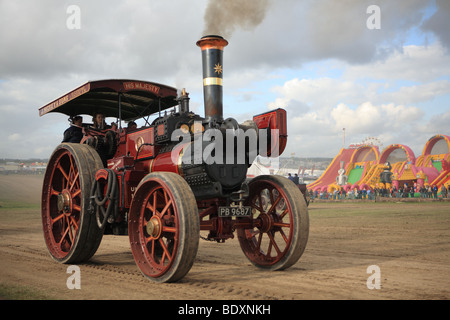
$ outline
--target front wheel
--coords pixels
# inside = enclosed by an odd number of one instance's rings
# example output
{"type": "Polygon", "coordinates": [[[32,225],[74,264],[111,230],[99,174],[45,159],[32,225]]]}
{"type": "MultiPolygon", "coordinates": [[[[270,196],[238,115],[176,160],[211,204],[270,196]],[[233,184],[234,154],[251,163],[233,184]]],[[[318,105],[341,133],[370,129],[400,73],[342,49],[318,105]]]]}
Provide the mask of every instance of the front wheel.
{"type": "Polygon", "coordinates": [[[309,219],[307,206],[303,195],[296,185],[285,177],[274,175],[262,175],[251,180],[249,184],[249,195],[245,204],[252,207],[252,217],[246,218],[240,218],[244,225],[250,225],[254,228],[237,228],[237,233],[241,248],[248,259],[255,265],[262,268],[272,270],[283,270],[295,264],[304,252],[307,243],[309,231],[309,219]]]}
{"type": "Polygon", "coordinates": [[[131,248],[137,266],[146,277],[156,282],[173,282],[179,280],[185,276],[191,268],[197,254],[199,238],[199,218],[197,205],[194,195],[186,181],[179,175],[169,172],[155,172],[147,175],[139,184],[130,207],[129,220],[129,236],[131,248]]]}

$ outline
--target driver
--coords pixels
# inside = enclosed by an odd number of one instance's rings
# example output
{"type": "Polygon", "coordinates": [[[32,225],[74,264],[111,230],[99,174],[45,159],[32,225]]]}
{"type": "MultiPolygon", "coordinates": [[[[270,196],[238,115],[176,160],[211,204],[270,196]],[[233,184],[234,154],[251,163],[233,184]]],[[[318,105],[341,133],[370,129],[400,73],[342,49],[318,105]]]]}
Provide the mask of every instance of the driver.
{"type": "Polygon", "coordinates": [[[100,112],[95,112],[92,119],[93,124],[92,128],[100,130],[109,129],[112,127],[108,125],[107,125],[105,121],[105,117],[104,114],[100,112]]]}

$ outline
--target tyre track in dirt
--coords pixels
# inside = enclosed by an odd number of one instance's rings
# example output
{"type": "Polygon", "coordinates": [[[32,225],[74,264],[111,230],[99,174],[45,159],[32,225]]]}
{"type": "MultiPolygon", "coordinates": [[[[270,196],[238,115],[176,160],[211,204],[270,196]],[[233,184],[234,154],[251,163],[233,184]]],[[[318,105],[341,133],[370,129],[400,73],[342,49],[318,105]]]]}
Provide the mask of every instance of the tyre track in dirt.
{"type": "MultiPolygon", "coordinates": [[[[212,271],[219,268],[217,262],[206,259],[197,259],[191,272],[186,278],[177,283],[156,284],[144,277],[135,264],[131,253],[127,252],[108,253],[93,257],[90,262],[79,265],[81,274],[82,284],[82,290],[69,290],[66,286],[66,280],[71,275],[66,272],[68,265],[62,265],[52,260],[45,248],[29,248],[16,244],[2,244],[0,248],[2,261],[7,261],[16,266],[15,268],[7,267],[10,280],[15,283],[30,282],[40,290],[53,293],[56,298],[77,299],[81,297],[85,299],[198,299],[219,297],[226,300],[245,299],[255,300],[259,299],[270,300],[286,298],[281,295],[277,296],[269,294],[263,290],[252,291],[237,284],[211,280],[210,276],[206,278],[203,277],[212,271]],[[120,286],[120,293],[104,289],[120,286]],[[110,259],[111,255],[115,258],[104,264],[103,259],[110,259]]],[[[228,270],[239,268],[238,264],[228,264],[222,268],[228,270]]]]}
{"type": "Polygon", "coordinates": [[[127,237],[105,236],[96,255],[88,262],[80,265],[82,286],[80,290],[69,290],[66,285],[67,277],[67,267],[52,260],[45,247],[39,228],[34,228],[23,238],[23,227],[18,234],[9,232],[0,236],[0,267],[2,271],[2,282],[13,284],[24,284],[45,292],[58,299],[117,299],[194,300],[199,299],[248,300],[333,299],[341,297],[348,299],[393,299],[400,297],[426,299],[444,299],[449,296],[448,290],[436,287],[440,276],[446,281],[446,258],[438,253],[448,249],[448,243],[431,249],[424,245],[416,245],[416,251],[402,251],[398,249],[357,250],[352,246],[344,246],[325,244],[318,245],[314,237],[299,263],[287,270],[280,272],[272,272],[261,270],[253,266],[244,256],[235,240],[222,244],[200,241],[199,251],[193,267],[186,277],[177,283],[157,284],[145,278],[136,266],[130,250],[127,237]],[[382,291],[371,291],[366,288],[366,267],[375,263],[381,264],[384,272],[382,291]],[[423,280],[420,278],[429,271],[433,272],[423,280]],[[418,282],[424,290],[417,292],[418,282]],[[407,277],[415,279],[413,283],[407,277]]]}

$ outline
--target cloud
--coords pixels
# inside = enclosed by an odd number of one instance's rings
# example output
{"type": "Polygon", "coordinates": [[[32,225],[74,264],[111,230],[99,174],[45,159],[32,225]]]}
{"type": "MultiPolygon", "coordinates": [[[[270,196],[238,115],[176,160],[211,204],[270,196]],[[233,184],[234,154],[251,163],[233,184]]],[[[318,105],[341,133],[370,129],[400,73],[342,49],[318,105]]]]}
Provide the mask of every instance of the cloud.
{"type": "Polygon", "coordinates": [[[446,0],[436,0],[437,9],[433,15],[429,19],[424,22],[422,26],[423,30],[433,32],[440,40],[443,45],[449,50],[450,48],[450,33],[448,32],[449,28],[450,14],[450,2],[446,0]]]}
{"type": "Polygon", "coordinates": [[[376,4],[381,8],[381,30],[368,30],[366,23],[370,15],[366,11],[368,6],[373,5],[373,1],[363,0],[348,0],[342,1],[328,0],[306,1],[284,0],[274,1],[264,20],[253,31],[242,31],[233,33],[233,42],[228,49],[234,57],[232,62],[236,70],[266,66],[281,68],[300,68],[303,64],[313,61],[335,59],[352,64],[362,64],[385,59],[397,51],[401,51],[411,32],[424,18],[426,9],[433,2],[420,0],[402,1],[379,0],[376,4]]]}
{"type": "Polygon", "coordinates": [[[0,140],[0,157],[6,157],[10,158],[17,157],[23,158],[32,157],[40,157],[44,158],[48,157],[50,153],[35,152],[43,149],[38,148],[54,149],[62,140],[62,133],[68,125],[67,116],[59,114],[50,114],[43,117],[39,117],[38,112],[38,108],[58,97],[82,83],[82,79],[75,77],[66,78],[62,77],[51,81],[33,81],[21,78],[5,81],[0,81],[0,95],[2,99],[0,103],[0,110],[2,115],[0,118],[0,135],[9,138],[0,140]]]}
{"type": "Polygon", "coordinates": [[[389,92],[380,94],[379,100],[388,101],[394,101],[398,103],[407,104],[417,104],[421,102],[428,101],[432,100],[439,96],[449,94],[450,92],[450,81],[446,80],[437,81],[418,85],[406,86],[400,87],[397,91],[393,92],[389,92]]]}
{"type": "MultiPolygon", "coordinates": [[[[292,101],[297,104],[307,105],[314,109],[320,108],[322,110],[328,110],[336,104],[342,101],[349,103],[358,103],[363,97],[359,94],[364,88],[360,85],[351,81],[344,81],[340,79],[327,78],[307,79],[302,79],[294,78],[294,79],[286,81],[283,86],[275,86],[272,90],[282,97],[277,99],[274,103],[269,103],[269,107],[279,106],[283,106],[290,109],[294,112],[298,111],[291,106],[292,101]]],[[[297,110],[300,112],[303,110],[297,110]]]]}
{"type": "Polygon", "coordinates": [[[401,105],[390,104],[382,105],[374,105],[370,102],[366,102],[359,105],[355,110],[342,103],[338,105],[332,110],[330,115],[336,131],[341,128],[345,128],[354,134],[371,135],[377,135],[383,132],[390,131],[402,125],[410,126],[413,123],[417,123],[424,115],[423,111],[415,107],[409,107],[401,105]]]}
{"type": "Polygon", "coordinates": [[[450,107],[448,110],[438,114],[431,116],[429,120],[419,126],[418,127],[418,131],[423,135],[425,134],[430,136],[439,133],[450,135],[449,129],[450,117],[450,107]]]}
{"type": "MultiPolygon", "coordinates": [[[[356,65],[345,63],[336,63],[343,74],[333,77],[294,78],[286,81],[281,85],[276,85],[270,90],[278,96],[273,102],[268,103],[269,108],[282,105],[288,108],[293,104],[305,105],[317,110],[328,111],[340,103],[353,106],[358,106],[364,102],[369,101],[377,105],[392,103],[399,105],[414,105],[421,102],[430,101],[440,96],[444,96],[450,93],[450,82],[448,78],[450,71],[450,58],[439,44],[431,46],[406,46],[401,53],[397,52],[384,61],[376,61],[362,65],[356,65]]],[[[334,61],[324,62],[324,65],[336,65],[334,61]]]]}
{"type": "Polygon", "coordinates": [[[394,52],[385,59],[363,64],[346,64],[346,68],[344,78],[353,79],[363,79],[367,78],[374,79],[397,80],[406,80],[420,82],[441,78],[450,74],[450,57],[440,43],[430,45],[409,45],[402,47],[402,49],[394,52]]]}
{"type": "Polygon", "coordinates": [[[102,76],[112,77],[124,76],[147,79],[155,75],[162,81],[176,77],[179,82],[190,78],[200,65],[195,43],[206,31],[226,35],[233,33],[227,56],[228,75],[263,66],[278,67],[297,67],[306,62],[324,59],[338,59],[351,63],[363,63],[383,58],[396,50],[400,50],[411,28],[424,17],[423,10],[430,2],[419,0],[401,1],[378,0],[381,10],[382,26],[380,30],[368,30],[365,23],[369,16],[365,11],[372,2],[356,0],[336,1],[332,0],[302,1],[289,0],[277,1],[262,0],[254,1],[213,1],[197,0],[176,3],[144,2],[135,0],[121,1],[81,1],[77,3],[81,11],[81,30],[69,30],[66,25],[68,16],[66,9],[73,2],[44,0],[40,1],[23,0],[21,1],[4,1],[0,4],[2,13],[0,28],[15,32],[4,32],[0,40],[0,47],[9,49],[0,51],[0,74],[3,78],[19,76],[51,78],[61,72],[90,74],[98,78],[102,76]],[[216,23],[217,29],[204,23],[205,18],[216,23]],[[34,12],[31,17],[27,12],[34,12]]]}
{"type": "Polygon", "coordinates": [[[132,77],[145,78],[155,74],[173,78],[181,66],[191,65],[191,61],[181,60],[180,50],[190,47],[196,51],[195,42],[199,37],[203,11],[198,10],[198,3],[193,5],[188,2],[179,2],[175,6],[168,3],[163,5],[156,2],[126,1],[77,1],[80,10],[81,26],[79,30],[67,29],[66,21],[70,16],[66,11],[67,7],[74,2],[45,0],[39,1],[24,0],[18,2],[2,1],[0,7],[2,14],[0,28],[12,32],[3,32],[0,38],[0,47],[8,49],[0,51],[0,74],[2,78],[25,77],[37,79],[48,78],[62,74],[89,74],[95,77],[114,77],[127,75],[132,77]]]}
{"type": "Polygon", "coordinates": [[[342,72],[336,72],[333,77],[318,77],[310,76],[304,79],[294,78],[286,81],[281,85],[274,86],[271,91],[276,94],[276,98],[267,104],[268,108],[285,107],[288,112],[288,129],[291,141],[288,145],[287,152],[294,152],[290,149],[308,148],[297,152],[319,154],[320,150],[330,156],[336,154],[342,146],[343,128],[345,128],[348,138],[357,143],[369,136],[378,137],[388,144],[395,143],[404,143],[420,151],[427,136],[443,132],[447,134],[449,111],[435,115],[441,110],[450,110],[445,104],[450,94],[449,68],[447,63],[449,58],[440,44],[406,46],[400,51],[396,51],[384,60],[357,65],[331,60],[323,63],[323,67],[330,66],[336,67],[342,72]],[[444,105],[439,105],[432,110],[428,109],[432,102],[443,97],[444,105]],[[319,142],[316,144],[310,143],[310,140],[319,142]]]}
{"type": "Polygon", "coordinates": [[[15,133],[11,134],[6,138],[10,141],[17,141],[21,139],[21,135],[18,133],[15,133]]]}
{"type": "MultiPolygon", "coordinates": [[[[325,156],[332,157],[337,154],[343,146],[343,127],[347,137],[346,144],[358,143],[368,137],[378,137],[385,145],[393,143],[401,143],[410,144],[414,148],[422,148],[425,141],[428,137],[420,139],[411,139],[416,137],[419,130],[430,132],[437,128],[428,127],[425,131],[422,126],[423,111],[418,108],[392,104],[380,105],[374,105],[369,101],[352,108],[342,102],[332,108],[330,112],[323,113],[319,112],[311,112],[299,115],[288,117],[288,128],[289,136],[286,154],[293,152],[298,156],[325,156]]],[[[441,125],[440,129],[446,129],[441,125]]]]}

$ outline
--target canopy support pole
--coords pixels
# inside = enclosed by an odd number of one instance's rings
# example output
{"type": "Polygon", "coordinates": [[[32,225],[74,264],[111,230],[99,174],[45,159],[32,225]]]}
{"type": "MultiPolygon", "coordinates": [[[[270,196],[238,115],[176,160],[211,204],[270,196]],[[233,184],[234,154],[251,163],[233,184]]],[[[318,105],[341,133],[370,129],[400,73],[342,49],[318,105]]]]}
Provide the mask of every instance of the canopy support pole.
{"type": "Polygon", "coordinates": [[[118,113],[119,111],[118,118],[118,124],[119,132],[121,132],[121,127],[122,129],[121,125],[122,117],[121,111],[122,113],[121,106],[121,98],[122,94],[120,91],[118,94],[118,110],[119,108],[118,113]]]}

